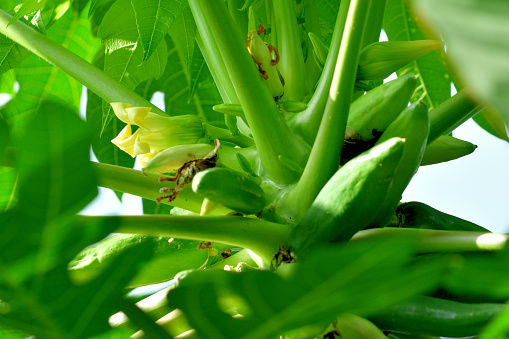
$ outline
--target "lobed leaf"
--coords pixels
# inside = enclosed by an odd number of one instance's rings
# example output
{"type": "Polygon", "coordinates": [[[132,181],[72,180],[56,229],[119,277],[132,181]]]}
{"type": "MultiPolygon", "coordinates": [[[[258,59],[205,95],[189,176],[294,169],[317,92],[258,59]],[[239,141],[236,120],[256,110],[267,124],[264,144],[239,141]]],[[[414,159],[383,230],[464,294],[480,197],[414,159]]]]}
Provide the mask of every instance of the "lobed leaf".
{"type": "Polygon", "coordinates": [[[168,31],[181,15],[185,8],[189,8],[188,2],[184,0],[130,0],[135,13],[137,26],[139,35],[144,52],[143,55],[143,61],[147,61],[157,47],[164,39],[168,31]]]}
{"type": "MultiPolygon", "coordinates": [[[[447,99],[451,96],[451,81],[450,76],[440,56],[435,52],[431,52],[414,61],[404,68],[397,72],[399,76],[406,74],[415,74],[419,83],[416,91],[411,101],[413,102],[421,100],[426,102],[431,110],[447,99]]],[[[421,31],[416,24],[412,15],[404,4],[404,0],[387,0],[385,13],[383,27],[388,37],[389,41],[403,41],[426,40],[425,32],[421,31]]]]}
{"type": "Polygon", "coordinates": [[[433,23],[440,31],[448,47],[448,53],[459,71],[458,75],[477,91],[480,97],[495,106],[505,118],[506,123],[509,123],[509,81],[507,77],[509,70],[509,65],[507,61],[509,57],[509,43],[506,38],[509,33],[509,2],[502,0],[472,1],[451,0],[441,1],[434,0],[430,1],[413,1],[418,8],[421,19],[428,23],[433,23]]]}
{"type": "Polygon", "coordinates": [[[294,273],[284,278],[267,271],[252,271],[237,273],[214,271],[194,272],[181,279],[177,288],[169,293],[168,298],[170,305],[181,309],[200,337],[207,338],[272,338],[284,332],[309,325],[320,325],[325,326],[341,313],[348,312],[359,314],[367,314],[393,304],[419,292],[425,291],[437,283],[442,264],[437,261],[423,265],[409,265],[413,241],[386,239],[384,241],[350,244],[344,247],[334,247],[321,249],[306,261],[295,268],[294,273]],[[235,318],[230,316],[237,312],[244,316],[235,318]],[[398,286],[398,292],[394,291],[394,286],[398,286]]]}

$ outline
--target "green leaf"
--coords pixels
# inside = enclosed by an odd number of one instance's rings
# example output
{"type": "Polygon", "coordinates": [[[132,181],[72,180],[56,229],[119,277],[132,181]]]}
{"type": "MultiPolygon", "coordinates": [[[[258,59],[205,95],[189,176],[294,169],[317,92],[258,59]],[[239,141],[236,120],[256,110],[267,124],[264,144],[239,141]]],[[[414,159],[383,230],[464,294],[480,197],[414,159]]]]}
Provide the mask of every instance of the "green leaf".
{"type": "MultiPolygon", "coordinates": [[[[444,284],[447,290],[459,295],[467,295],[471,297],[480,297],[489,298],[492,300],[507,300],[509,297],[509,267],[508,263],[509,257],[509,248],[498,252],[492,253],[466,254],[458,258],[455,262],[455,269],[448,276],[444,284]]],[[[486,239],[490,236],[496,237],[496,234],[486,234],[486,239]]]]}
{"type": "MultiPolygon", "coordinates": [[[[407,73],[416,75],[419,82],[417,89],[412,98],[412,102],[422,100],[426,102],[431,110],[447,99],[451,97],[451,79],[439,55],[435,52],[431,52],[411,63],[396,73],[400,76],[407,73]]],[[[402,41],[425,40],[426,36],[418,27],[415,22],[414,18],[409,12],[405,5],[403,0],[387,0],[383,26],[384,29],[387,34],[389,41],[402,41]]]]}
{"type": "MultiPolygon", "coordinates": [[[[0,112],[7,120],[14,136],[17,137],[31,115],[37,108],[41,100],[51,100],[64,102],[74,108],[78,112],[82,88],[81,84],[60,70],[34,55],[30,55],[15,69],[16,77],[20,87],[16,97],[5,105],[0,112]]],[[[48,37],[60,44],[79,56],[90,61],[96,53],[97,41],[92,38],[90,31],[90,23],[82,18],[77,19],[71,9],[66,15],[58,20],[48,32],[48,37]]]]}
{"type": "Polygon", "coordinates": [[[11,95],[11,99],[15,94],[14,87],[16,80],[15,72],[14,70],[10,70],[0,76],[0,93],[3,94],[7,94],[11,95]]]}
{"type": "Polygon", "coordinates": [[[211,110],[213,106],[222,103],[222,99],[209,71],[205,64],[202,60],[201,66],[195,66],[200,68],[200,72],[195,73],[194,55],[201,53],[198,47],[194,49],[193,58],[191,69],[191,76],[196,75],[194,86],[195,94],[188,103],[190,80],[183,63],[181,54],[178,51],[170,37],[166,39],[168,46],[168,59],[167,66],[164,73],[158,81],[153,84],[154,88],[165,93],[165,111],[172,116],[177,115],[194,114],[202,118],[204,122],[220,127],[224,127],[224,116],[220,113],[211,110]]]}
{"type": "Polygon", "coordinates": [[[10,39],[5,36],[0,34],[0,74],[4,73],[13,68],[19,65],[30,53],[29,51],[19,45],[15,43],[10,39]]]}
{"type": "Polygon", "coordinates": [[[18,5],[21,2],[18,0],[4,0],[0,2],[0,9],[4,10],[4,11],[8,12],[14,9],[14,7],[18,5]]]}
{"type": "Polygon", "coordinates": [[[196,44],[195,40],[196,34],[196,25],[190,8],[187,5],[182,11],[180,15],[176,20],[175,24],[170,29],[169,33],[175,45],[183,56],[184,67],[187,73],[191,66],[191,61],[193,57],[196,44]]]}
{"type": "Polygon", "coordinates": [[[419,292],[425,291],[437,284],[442,268],[442,263],[436,261],[418,265],[409,265],[413,242],[408,239],[386,239],[382,241],[351,244],[344,247],[334,247],[321,249],[306,261],[295,268],[294,273],[284,279],[268,271],[252,271],[239,274],[228,272],[215,271],[193,272],[180,281],[178,287],[169,293],[168,298],[169,304],[182,310],[201,338],[273,338],[287,331],[309,325],[320,324],[325,325],[340,313],[350,312],[363,315],[384,308],[419,292]],[[239,318],[231,318],[234,309],[244,316],[239,318]]]}
{"type": "Polygon", "coordinates": [[[170,28],[174,24],[185,8],[188,8],[188,2],[184,0],[130,0],[136,16],[136,22],[142,46],[144,51],[143,56],[143,61],[147,61],[159,44],[163,41],[165,36],[170,28]]]}
{"type": "Polygon", "coordinates": [[[473,120],[482,128],[489,133],[498,138],[509,142],[509,138],[505,122],[503,117],[497,110],[492,107],[487,107],[480,112],[481,114],[474,115],[473,120]]]}
{"type": "Polygon", "coordinates": [[[90,141],[89,131],[86,125],[72,109],[58,103],[43,101],[39,105],[34,117],[28,124],[25,132],[19,143],[18,161],[20,180],[20,208],[30,210],[32,218],[44,222],[49,222],[70,214],[76,213],[87,205],[97,193],[95,174],[88,159],[90,141]]]}
{"type": "MultiPolygon", "coordinates": [[[[105,15],[98,31],[98,36],[103,39],[107,49],[104,64],[104,71],[114,79],[134,90],[143,81],[154,78],[159,78],[162,74],[166,66],[167,56],[167,47],[164,41],[158,45],[156,50],[146,62],[143,61],[143,50],[139,41],[134,10],[129,0],[119,0],[113,4],[105,15]]],[[[103,113],[102,120],[103,132],[108,125],[112,118],[112,110],[110,104],[103,101],[102,111],[103,113]]]]}
{"type": "Polygon", "coordinates": [[[12,208],[16,204],[17,200],[17,172],[14,168],[6,167],[0,167],[0,212],[12,208]]]}
{"type": "Polygon", "coordinates": [[[98,8],[104,6],[113,2],[117,0],[92,0],[91,3],[90,8],[88,13],[88,17],[91,17],[98,8]]]}
{"type": "MultiPolygon", "coordinates": [[[[100,162],[124,167],[133,168],[135,161],[130,155],[120,149],[111,142],[120,132],[126,125],[118,119],[113,119],[111,124],[108,124],[103,130],[102,119],[102,106],[103,100],[97,95],[89,90],[87,90],[87,99],[86,114],[87,122],[93,135],[92,142],[92,147],[94,154],[100,162]]],[[[102,70],[104,63],[104,53],[102,50],[96,57],[93,64],[102,70]]]]}
{"type": "Polygon", "coordinates": [[[143,213],[144,214],[163,214],[168,215],[173,207],[171,205],[160,203],[159,204],[154,201],[146,199],[142,199],[143,213]]]}
{"type": "Polygon", "coordinates": [[[9,216],[0,216],[2,224],[2,237],[9,236],[14,243],[9,246],[3,245],[0,251],[0,299],[10,307],[10,311],[0,315],[2,325],[27,332],[40,338],[89,338],[112,329],[108,323],[108,317],[118,310],[120,301],[124,293],[123,288],[136,272],[133,260],[147,260],[152,250],[149,246],[139,246],[123,253],[102,273],[94,280],[86,284],[77,286],[69,279],[67,271],[67,262],[78,249],[99,239],[116,227],[115,223],[109,223],[90,221],[81,222],[53,223],[48,225],[33,223],[28,214],[13,213],[9,216]],[[49,266],[40,264],[48,260],[43,252],[47,252],[48,242],[55,253],[52,257],[55,265],[49,266]],[[17,251],[18,257],[13,257],[13,249],[17,251]],[[133,269],[126,271],[127,265],[133,269]]]}
{"type": "Polygon", "coordinates": [[[332,38],[333,30],[335,26],[336,21],[340,2],[333,0],[320,0],[322,1],[317,1],[317,5],[320,22],[320,26],[322,34],[322,40],[325,46],[329,46],[332,38]]]}

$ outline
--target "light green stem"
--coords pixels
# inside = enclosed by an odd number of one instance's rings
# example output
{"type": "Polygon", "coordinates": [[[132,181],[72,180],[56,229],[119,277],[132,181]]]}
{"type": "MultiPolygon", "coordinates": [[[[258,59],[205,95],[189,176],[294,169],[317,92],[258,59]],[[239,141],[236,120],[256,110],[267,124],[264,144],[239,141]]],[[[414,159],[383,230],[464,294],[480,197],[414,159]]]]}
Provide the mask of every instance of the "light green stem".
{"type": "MultiPolygon", "coordinates": [[[[256,147],[259,153],[262,166],[268,178],[280,184],[294,182],[299,175],[283,165],[278,158],[281,154],[296,163],[303,165],[307,159],[308,151],[304,143],[294,136],[279,112],[273,98],[264,83],[253,61],[246,48],[244,39],[239,34],[222,0],[190,0],[191,9],[196,19],[206,18],[205,22],[212,33],[222,59],[227,67],[227,74],[231,79],[234,86],[245,116],[254,138],[256,147]]],[[[210,69],[216,65],[209,65],[210,69]]],[[[202,26],[198,25],[198,30],[202,26]]]]}
{"type": "Polygon", "coordinates": [[[365,239],[372,239],[390,237],[415,237],[417,240],[417,245],[416,252],[420,253],[439,252],[485,251],[491,251],[502,250],[505,246],[509,238],[508,234],[458,231],[450,231],[419,229],[389,228],[363,230],[354,235],[351,241],[361,241],[365,239]]]}
{"type": "Polygon", "coordinates": [[[281,207],[285,210],[292,210],[295,220],[299,220],[306,212],[322,188],[338,169],[351,100],[355,82],[362,38],[367,19],[367,14],[371,0],[352,0],[350,6],[334,74],[327,103],[319,130],[308,161],[301,178],[294,189],[290,191],[281,207]]]}
{"type": "Polygon", "coordinates": [[[435,140],[441,135],[447,135],[464,122],[473,116],[481,110],[482,105],[477,106],[472,104],[467,97],[464,90],[462,90],[452,97],[445,101],[434,109],[430,111],[430,131],[428,139],[428,145],[435,140]]]}
{"type": "Polygon", "coordinates": [[[227,130],[209,124],[205,124],[206,134],[213,139],[217,138],[226,141],[231,142],[241,147],[249,147],[254,145],[254,142],[252,138],[246,136],[241,133],[234,135],[227,130]]]}
{"type": "Polygon", "coordinates": [[[0,33],[6,36],[48,62],[57,67],[84,85],[107,102],[123,102],[128,103],[134,106],[151,107],[153,111],[159,114],[165,114],[161,110],[139,95],[132,91],[122,84],[116,81],[99,69],[32,28],[19,21],[13,23],[7,27],[12,17],[4,11],[0,10],[0,33]]]}
{"type": "MultiPolygon", "coordinates": [[[[174,187],[175,183],[169,181],[159,182],[159,175],[151,174],[143,175],[140,171],[128,168],[112,165],[92,162],[93,165],[98,175],[99,182],[99,186],[135,195],[154,201],[165,193],[158,192],[163,187],[174,187]]],[[[195,194],[189,185],[181,191],[175,200],[171,205],[198,213],[200,212],[202,202],[203,198],[195,194]]],[[[220,205],[212,214],[224,215],[232,211],[220,205]]]]}
{"type": "Polygon", "coordinates": [[[368,15],[368,19],[369,25],[366,26],[366,29],[362,40],[361,49],[372,43],[379,41],[383,20],[385,9],[386,4],[386,0],[377,0],[372,2],[368,15]]]}
{"type": "Polygon", "coordinates": [[[280,56],[280,60],[277,66],[285,81],[284,92],[284,99],[291,101],[302,101],[306,92],[306,76],[304,64],[304,59],[300,40],[299,29],[297,23],[295,5],[295,0],[278,0],[273,2],[278,40],[278,49],[280,56]]]}
{"type": "Polygon", "coordinates": [[[351,0],[342,0],[340,6],[328,55],[319,81],[316,89],[312,97],[308,103],[307,109],[296,115],[289,122],[291,128],[305,140],[308,144],[313,145],[319,128],[328,98],[330,88],[338,56],[349,6],[351,0]]]}
{"type": "Polygon", "coordinates": [[[272,223],[258,219],[229,216],[175,216],[153,215],[145,215],[141,216],[120,216],[98,217],[82,217],[87,218],[116,220],[119,226],[116,232],[121,233],[140,234],[150,236],[161,236],[192,240],[211,241],[250,249],[264,259],[265,263],[269,265],[273,257],[281,246],[285,245],[291,230],[289,226],[272,223]]]}

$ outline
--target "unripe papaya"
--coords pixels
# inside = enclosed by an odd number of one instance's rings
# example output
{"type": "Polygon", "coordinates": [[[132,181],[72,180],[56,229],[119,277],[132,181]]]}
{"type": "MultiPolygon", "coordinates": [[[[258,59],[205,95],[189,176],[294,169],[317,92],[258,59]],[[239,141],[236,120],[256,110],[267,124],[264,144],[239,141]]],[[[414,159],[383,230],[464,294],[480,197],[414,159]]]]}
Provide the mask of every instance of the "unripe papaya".
{"type": "MultiPolygon", "coordinates": [[[[129,284],[130,288],[163,282],[171,279],[179,272],[189,269],[197,269],[205,263],[209,255],[209,250],[199,250],[199,241],[182,240],[164,237],[155,237],[133,234],[115,234],[81,251],[69,264],[68,268],[71,279],[78,283],[84,283],[94,278],[112,262],[118,255],[131,248],[146,242],[154,243],[154,253],[149,262],[145,263],[143,267],[129,284]]],[[[229,246],[218,244],[212,244],[218,254],[229,248],[229,246]]],[[[134,270],[137,263],[133,263],[134,270]]],[[[131,269],[126,266],[126,270],[131,269]]]]}
{"type": "Polygon", "coordinates": [[[400,138],[393,138],[374,147],[353,159],[338,170],[323,188],[301,221],[296,225],[289,238],[289,249],[299,257],[305,255],[313,248],[322,243],[346,241],[352,237],[355,233],[368,225],[381,207],[392,181],[393,176],[400,162],[404,148],[404,140],[400,138]]]}
{"type": "Polygon", "coordinates": [[[434,40],[419,40],[417,41],[388,41],[372,43],[364,48],[361,52],[359,58],[359,63],[357,73],[357,80],[382,80],[409,63],[426,54],[443,46],[443,42],[434,40]]]}
{"type": "Polygon", "coordinates": [[[422,161],[421,166],[429,165],[454,160],[472,153],[477,147],[477,146],[469,142],[449,136],[442,135],[444,136],[440,136],[426,147],[422,161]]]}
{"type": "Polygon", "coordinates": [[[398,206],[396,213],[399,220],[398,227],[412,228],[429,229],[451,231],[463,231],[484,232],[488,232],[490,231],[478,225],[468,221],[445,213],[435,209],[421,202],[408,202],[398,206]]]}
{"type": "Polygon", "coordinates": [[[223,168],[215,167],[200,172],[193,178],[192,187],[194,192],[213,202],[218,203],[238,212],[245,214],[254,214],[262,210],[265,205],[265,195],[260,185],[246,175],[228,168],[223,168]]]}
{"type": "Polygon", "coordinates": [[[401,113],[388,127],[377,142],[379,144],[394,137],[405,138],[405,149],[402,156],[400,165],[395,171],[391,186],[388,191],[385,199],[379,211],[371,223],[372,227],[382,227],[390,221],[402,196],[403,192],[418,169],[422,159],[426,146],[430,123],[428,108],[425,102],[419,101],[405,108],[401,113]]]}
{"type": "Polygon", "coordinates": [[[380,135],[391,123],[407,105],[416,87],[416,79],[411,75],[405,75],[375,88],[353,102],[350,108],[350,112],[348,117],[347,126],[357,132],[362,141],[369,141],[380,135]]]}

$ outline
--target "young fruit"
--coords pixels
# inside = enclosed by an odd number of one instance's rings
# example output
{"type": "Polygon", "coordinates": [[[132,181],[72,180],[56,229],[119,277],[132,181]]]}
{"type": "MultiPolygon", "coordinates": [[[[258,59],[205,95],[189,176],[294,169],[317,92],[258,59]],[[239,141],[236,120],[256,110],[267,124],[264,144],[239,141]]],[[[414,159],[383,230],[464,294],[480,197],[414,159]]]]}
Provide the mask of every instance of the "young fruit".
{"type": "Polygon", "coordinates": [[[245,214],[254,214],[262,210],[265,205],[265,194],[259,184],[246,175],[236,171],[226,168],[214,167],[198,173],[193,179],[192,186],[194,192],[213,202],[223,205],[235,211],[245,214]]]}
{"type": "Polygon", "coordinates": [[[294,229],[289,238],[289,249],[298,256],[306,255],[310,250],[321,243],[345,241],[351,238],[355,233],[368,225],[380,208],[391,185],[392,178],[400,162],[404,148],[404,140],[400,138],[393,138],[376,146],[353,159],[339,169],[323,188],[301,221],[294,229]]]}
{"type": "Polygon", "coordinates": [[[429,113],[426,103],[419,101],[408,106],[388,127],[377,142],[379,144],[391,138],[396,137],[404,138],[406,142],[401,162],[395,172],[392,180],[392,184],[380,209],[371,223],[372,227],[382,227],[390,221],[402,196],[403,192],[418,169],[421,162],[426,145],[429,132],[429,113]]]}
{"type": "Polygon", "coordinates": [[[353,102],[350,108],[350,112],[348,117],[347,126],[354,130],[360,137],[362,141],[368,141],[374,139],[382,133],[407,105],[416,87],[416,79],[411,75],[405,75],[373,89],[353,102]]]}

